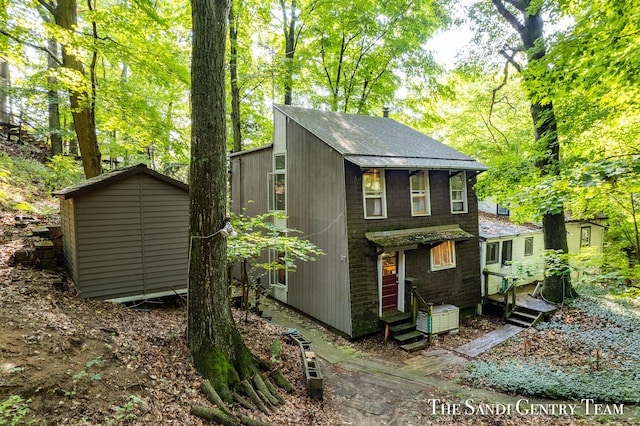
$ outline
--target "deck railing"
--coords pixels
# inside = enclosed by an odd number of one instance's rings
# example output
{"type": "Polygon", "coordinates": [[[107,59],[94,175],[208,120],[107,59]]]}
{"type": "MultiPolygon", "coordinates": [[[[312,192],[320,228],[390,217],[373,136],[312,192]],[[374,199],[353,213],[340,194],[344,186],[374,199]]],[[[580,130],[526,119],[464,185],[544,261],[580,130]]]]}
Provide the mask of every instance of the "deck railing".
{"type": "Polygon", "coordinates": [[[517,284],[515,279],[504,274],[489,271],[485,269],[483,272],[485,276],[484,289],[484,295],[487,296],[489,291],[488,290],[489,276],[491,275],[499,277],[502,279],[502,285],[501,292],[504,298],[504,317],[508,318],[516,307],[517,284]]]}

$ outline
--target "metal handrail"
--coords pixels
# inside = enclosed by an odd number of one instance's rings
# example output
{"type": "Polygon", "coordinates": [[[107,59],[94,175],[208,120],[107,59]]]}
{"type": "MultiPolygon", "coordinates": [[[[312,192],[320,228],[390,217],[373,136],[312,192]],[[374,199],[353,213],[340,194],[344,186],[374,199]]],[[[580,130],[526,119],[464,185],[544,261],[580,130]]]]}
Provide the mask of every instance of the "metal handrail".
{"type": "Polygon", "coordinates": [[[414,284],[411,288],[412,302],[412,310],[413,322],[416,323],[417,321],[418,305],[421,305],[426,308],[428,317],[428,341],[430,345],[433,340],[433,335],[431,332],[431,321],[433,314],[433,303],[427,303],[417,291],[417,288],[414,284]]]}

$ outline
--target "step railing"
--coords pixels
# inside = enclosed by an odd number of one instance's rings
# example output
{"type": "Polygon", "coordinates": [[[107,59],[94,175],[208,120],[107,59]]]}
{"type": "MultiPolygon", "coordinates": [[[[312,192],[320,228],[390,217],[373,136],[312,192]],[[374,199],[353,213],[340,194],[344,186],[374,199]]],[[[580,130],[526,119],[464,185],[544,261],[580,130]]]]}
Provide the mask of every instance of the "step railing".
{"type": "Polygon", "coordinates": [[[501,293],[503,294],[503,306],[504,318],[508,318],[516,308],[517,284],[515,278],[500,273],[489,271],[485,269],[483,272],[485,276],[484,285],[484,296],[488,295],[489,291],[489,276],[496,276],[502,279],[501,293]]]}
{"type": "Polygon", "coordinates": [[[427,315],[427,326],[428,334],[427,332],[428,340],[429,344],[431,345],[433,340],[432,325],[433,311],[433,303],[429,303],[425,301],[423,297],[418,293],[416,284],[412,284],[411,291],[411,298],[412,314],[413,322],[416,323],[418,314],[418,310],[422,307],[426,311],[427,315]]]}

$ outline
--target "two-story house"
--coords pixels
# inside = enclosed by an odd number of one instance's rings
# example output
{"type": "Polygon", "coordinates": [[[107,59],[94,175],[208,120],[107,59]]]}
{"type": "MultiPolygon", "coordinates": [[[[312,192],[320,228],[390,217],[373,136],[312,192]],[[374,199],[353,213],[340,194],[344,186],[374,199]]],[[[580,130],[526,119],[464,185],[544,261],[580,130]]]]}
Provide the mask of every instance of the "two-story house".
{"type": "MultiPolygon", "coordinates": [[[[410,310],[410,293],[412,285],[426,302],[437,304],[452,304],[467,312],[475,312],[481,298],[477,200],[473,190],[476,175],[488,168],[472,158],[390,118],[352,115],[279,105],[274,105],[274,143],[265,147],[232,154],[232,209],[250,216],[268,211],[284,211],[288,218],[281,224],[302,231],[301,238],[305,238],[322,248],[326,254],[314,262],[300,262],[294,272],[278,271],[265,276],[274,297],[352,338],[379,331],[379,319],[384,313],[410,310]]],[[[280,253],[269,253],[272,259],[277,259],[280,253]]]]}

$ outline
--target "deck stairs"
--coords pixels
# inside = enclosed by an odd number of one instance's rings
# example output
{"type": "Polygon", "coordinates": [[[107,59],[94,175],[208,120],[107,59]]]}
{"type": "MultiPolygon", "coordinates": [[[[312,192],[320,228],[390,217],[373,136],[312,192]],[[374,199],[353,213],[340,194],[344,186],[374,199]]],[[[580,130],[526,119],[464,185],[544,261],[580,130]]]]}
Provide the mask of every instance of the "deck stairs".
{"type": "Polygon", "coordinates": [[[409,312],[405,312],[394,311],[384,313],[380,319],[388,333],[388,337],[399,343],[401,348],[406,351],[411,352],[426,348],[429,344],[427,337],[423,332],[416,330],[416,324],[413,320],[413,315],[409,312]]]}
{"type": "Polygon", "coordinates": [[[505,320],[506,323],[514,325],[525,328],[533,327],[543,320],[545,316],[543,312],[540,312],[534,309],[529,308],[522,306],[516,306],[513,311],[509,314],[505,320]]]}

